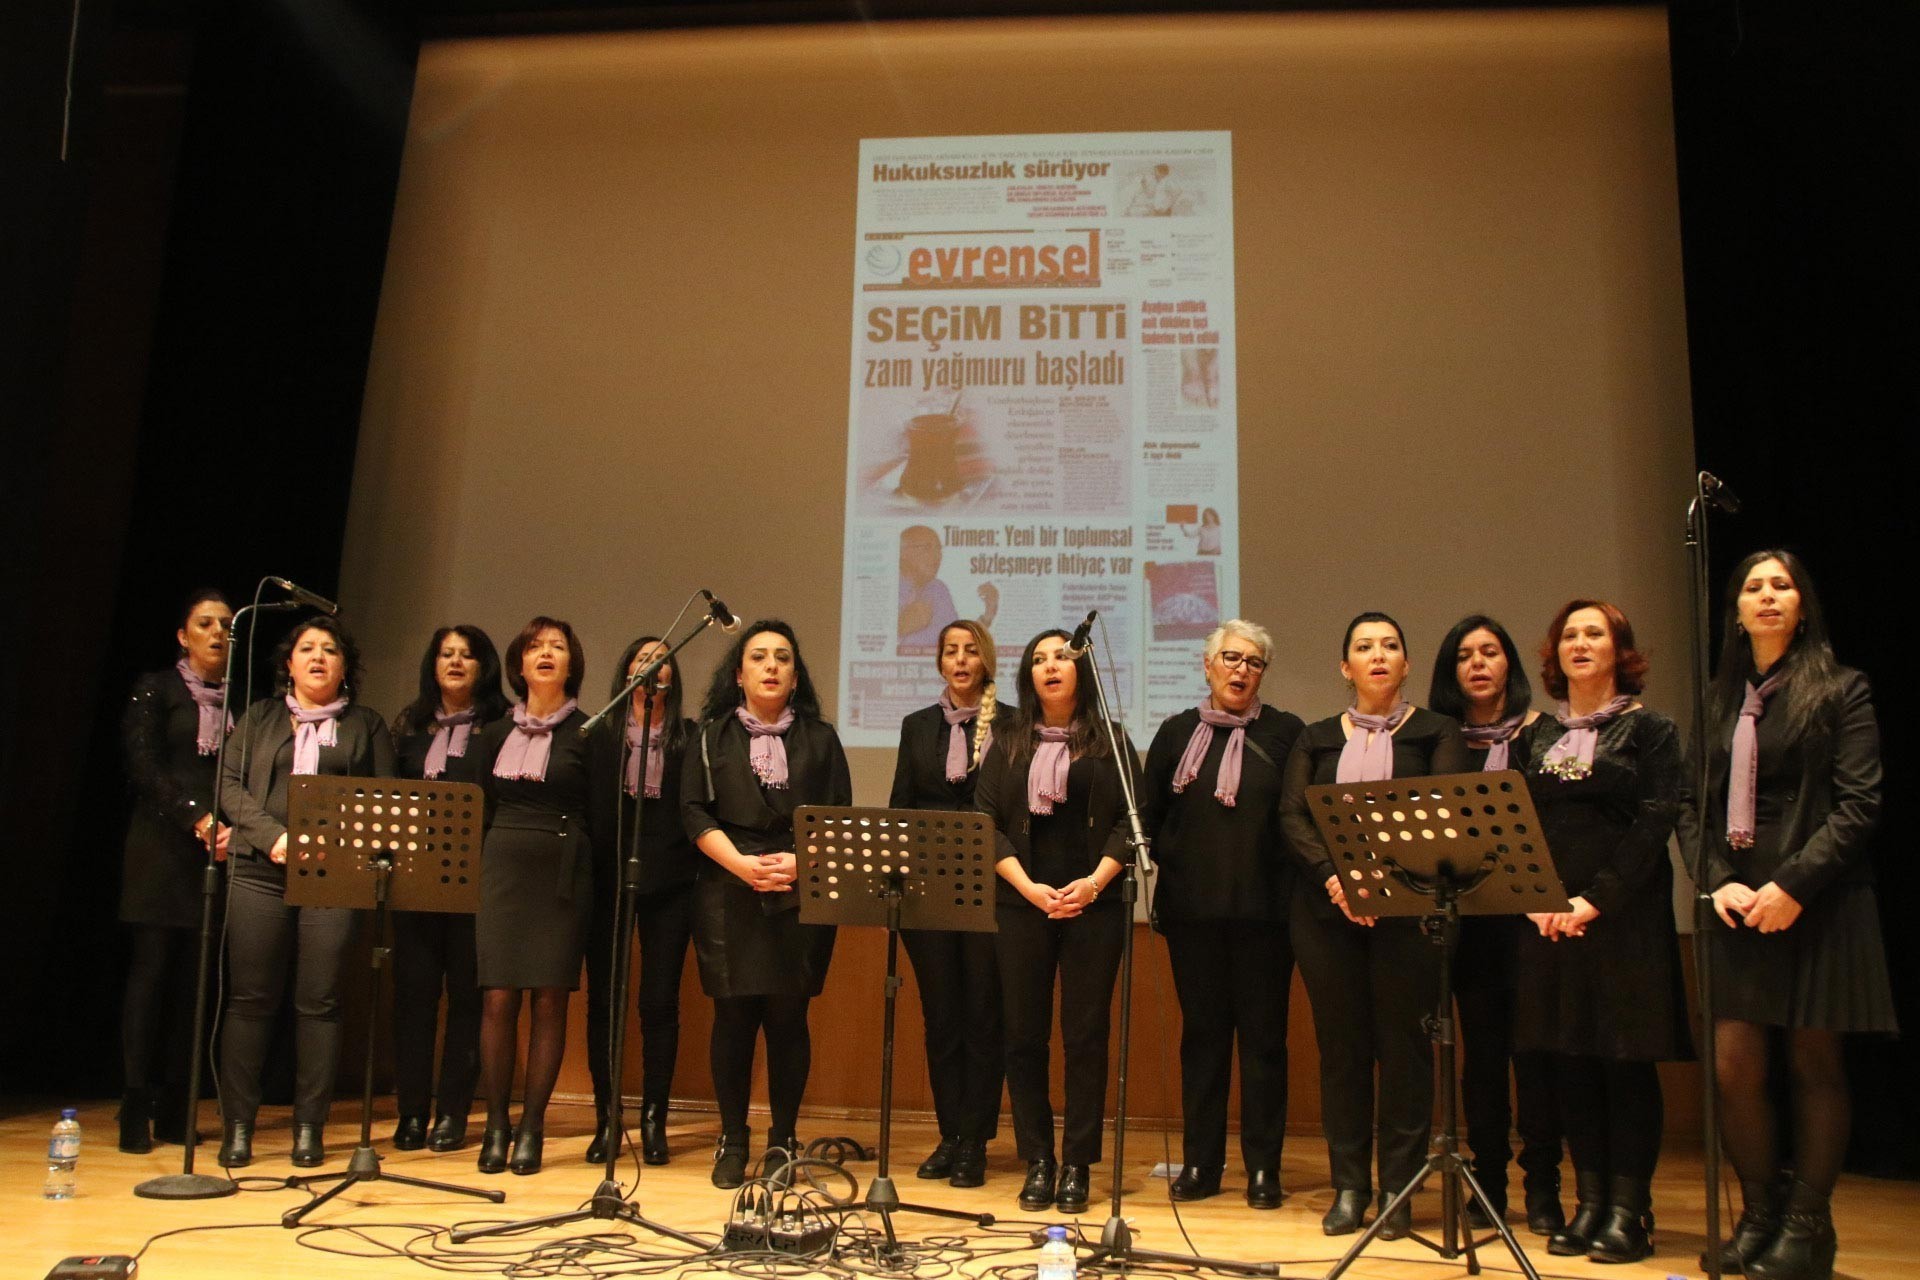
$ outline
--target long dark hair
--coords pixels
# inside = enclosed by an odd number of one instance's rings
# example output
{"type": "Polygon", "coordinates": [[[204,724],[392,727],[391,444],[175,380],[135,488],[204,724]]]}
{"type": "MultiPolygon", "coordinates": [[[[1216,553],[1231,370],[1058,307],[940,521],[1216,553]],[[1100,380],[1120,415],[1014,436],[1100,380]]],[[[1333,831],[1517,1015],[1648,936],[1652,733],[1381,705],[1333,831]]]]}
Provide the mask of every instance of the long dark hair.
{"type": "Polygon", "coordinates": [[[340,692],[351,702],[363,678],[360,649],[342,619],[337,615],[317,613],[298,622],[287,631],[275,649],[272,661],[276,694],[285,695],[291,688],[289,665],[299,638],[309,630],[318,630],[332,637],[340,648],[344,661],[344,676],[340,692]]]}
{"type": "Polygon", "coordinates": [[[1531,686],[1515,644],[1507,630],[1496,620],[1484,614],[1471,614],[1459,621],[1445,636],[1435,657],[1428,701],[1429,708],[1464,724],[1469,708],[1458,678],[1458,652],[1466,637],[1476,630],[1485,629],[1495,637],[1504,652],[1508,667],[1504,707],[1506,716],[1525,715],[1531,704],[1531,686]]]}
{"type": "MultiPolygon", "coordinates": [[[[669,760],[679,748],[685,736],[683,705],[682,673],[676,658],[668,657],[664,665],[671,677],[666,687],[665,715],[660,748],[669,760]]],[[[609,690],[609,697],[617,696],[628,682],[634,658],[646,646],[660,641],[660,636],[644,635],[632,641],[619,657],[609,690]]],[[[623,728],[634,716],[630,698],[622,711],[621,723],[623,728]]]]}
{"type": "Polygon", "coordinates": [[[457,634],[466,641],[479,668],[474,685],[473,700],[477,723],[485,725],[506,714],[509,702],[502,685],[502,663],[496,647],[484,630],[471,624],[454,624],[438,628],[433,634],[420,662],[416,699],[401,710],[393,723],[396,737],[430,729],[441,704],[441,695],[437,675],[437,656],[448,636],[457,634]]]}
{"type": "MultiPolygon", "coordinates": [[[[1041,710],[1033,675],[1034,656],[1041,643],[1053,638],[1071,641],[1070,633],[1060,629],[1050,629],[1037,634],[1025,645],[1015,677],[1019,705],[1007,715],[1005,732],[1010,758],[1016,764],[1032,755],[1035,745],[1035,730],[1041,723],[1041,710]]],[[[1069,750],[1073,757],[1105,758],[1111,755],[1111,749],[1097,716],[1091,660],[1084,654],[1073,662],[1076,673],[1076,700],[1069,728],[1069,750]]]]}
{"type": "Polygon", "coordinates": [[[1724,643],[1711,694],[1713,725],[1728,719],[1743,700],[1745,687],[1755,673],[1750,643],[1739,625],[1738,603],[1745,581],[1755,566],[1769,559],[1778,559],[1785,568],[1800,595],[1801,625],[1775,669],[1785,673],[1786,724],[1795,739],[1821,727],[1817,720],[1839,698],[1842,687],[1840,668],[1832,650],[1823,606],[1809,568],[1796,554],[1784,549],[1761,549],[1750,554],[1736,566],[1726,584],[1723,619],[1724,643]]]}
{"type": "Polygon", "coordinates": [[[711,722],[723,718],[744,702],[744,692],[735,678],[739,672],[748,642],[757,634],[768,632],[778,634],[788,641],[794,654],[795,685],[789,704],[796,717],[817,720],[822,717],[819,699],[804,660],[799,642],[791,626],[780,619],[761,619],[744,626],[713,674],[702,708],[701,720],[711,722]]]}

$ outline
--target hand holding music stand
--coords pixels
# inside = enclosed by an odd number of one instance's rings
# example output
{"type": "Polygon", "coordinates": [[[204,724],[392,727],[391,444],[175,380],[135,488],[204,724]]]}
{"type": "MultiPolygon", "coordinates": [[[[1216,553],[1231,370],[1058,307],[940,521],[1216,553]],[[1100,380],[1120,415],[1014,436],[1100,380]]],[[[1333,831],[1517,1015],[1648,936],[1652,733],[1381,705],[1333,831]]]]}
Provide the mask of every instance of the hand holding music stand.
{"type": "Polygon", "coordinates": [[[840,1212],[875,1211],[885,1227],[884,1261],[900,1251],[891,1218],[893,1212],[910,1212],[993,1225],[994,1215],[901,1202],[889,1170],[893,1068],[900,931],[903,927],[995,933],[996,831],[990,818],[975,812],[802,805],[793,815],[801,921],[808,924],[886,927],[888,934],[884,1004],[879,1167],[864,1201],[845,1205],[840,1212]]]}
{"type": "Polygon", "coordinates": [[[1460,915],[1507,915],[1567,911],[1570,906],[1551,859],[1523,776],[1512,770],[1356,783],[1319,784],[1307,787],[1308,806],[1331,855],[1350,910],[1356,917],[1421,917],[1421,927],[1442,950],[1438,1002],[1427,1027],[1440,1050],[1443,1094],[1442,1125],[1423,1168],[1390,1201],[1325,1278],[1339,1278],[1381,1231],[1387,1220],[1435,1173],[1442,1177],[1443,1231],[1438,1243],[1413,1232],[1409,1238],[1450,1260],[1465,1251],[1469,1274],[1478,1274],[1477,1244],[1466,1222],[1465,1184],[1528,1280],[1540,1280],[1537,1271],[1459,1152],[1452,960],[1460,915]]]}
{"type": "Polygon", "coordinates": [[[382,1181],[502,1202],[505,1194],[383,1172],[372,1142],[374,1064],[381,973],[391,953],[386,941],[389,909],[473,914],[478,908],[484,801],[480,788],[472,784],[330,776],[297,776],[290,780],[286,901],[293,906],[373,909],[375,930],[370,961],[360,1140],[344,1173],[292,1177],[288,1185],[303,1187],[337,1179],[337,1184],[313,1200],[282,1215],[283,1227],[297,1227],[306,1215],[358,1183],[382,1181]]]}

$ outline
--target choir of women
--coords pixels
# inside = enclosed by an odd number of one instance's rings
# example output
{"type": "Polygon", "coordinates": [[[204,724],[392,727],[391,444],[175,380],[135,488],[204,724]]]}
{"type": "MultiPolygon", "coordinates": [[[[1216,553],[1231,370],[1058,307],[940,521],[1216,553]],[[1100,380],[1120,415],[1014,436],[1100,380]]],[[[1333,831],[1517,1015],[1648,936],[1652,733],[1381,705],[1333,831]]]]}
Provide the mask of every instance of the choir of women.
{"type": "Polygon", "coordinates": [[[130,927],[130,959],[121,1021],[125,1087],[120,1113],[119,1149],[135,1153],[150,1151],[153,1138],[179,1143],[184,1138],[192,1013],[209,830],[215,856],[225,858],[230,827],[212,828],[216,753],[228,727],[221,714],[232,610],[220,592],[200,589],[187,597],[175,634],[179,655],[172,667],[139,678],[121,723],[124,760],[134,803],[124,848],[120,919],[130,927]]]}
{"type": "Polygon", "coordinates": [[[1669,845],[1681,802],[1681,750],[1674,724],[1638,701],[1649,667],[1623,612],[1603,600],[1577,599],[1560,608],[1542,646],[1542,683],[1558,709],[1523,732],[1514,761],[1527,777],[1548,847],[1570,900],[1568,911],[1531,915],[1536,930],[1519,944],[1516,1046],[1551,1053],[1560,1115],[1576,1173],[1577,1210],[1549,1240],[1549,1252],[1613,1263],[1635,1261],[1651,1252],[1650,1186],[1660,1147],[1664,1108],[1655,1064],[1692,1056],[1674,916],[1669,845]]]}
{"type": "Polygon", "coordinates": [[[1091,665],[1085,654],[1072,657],[1068,632],[1049,629],[1027,643],[1017,672],[1018,706],[1008,712],[980,771],[975,806],[995,820],[997,861],[996,948],[1002,986],[1006,1075],[1018,1152],[1028,1171],[1017,1201],[1023,1209],[1081,1213],[1090,1200],[1090,1166],[1101,1158],[1107,1082],[1110,1009],[1129,921],[1117,894],[1106,894],[1130,855],[1119,768],[1138,769],[1124,735],[1120,740],[1127,757],[1118,762],[1094,709],[1091,665]],[[1064,1126],[1057,1163],[1048,1059],[1056,993],[1059,999],[1065,1082],[1064,1126]]]}
{"type": "MultiPolygon", "coordinates": [[[[1513,1051],[1512,1036],[1517,979],[1516,946],[1529,922],[1518,916],[1468,915],[1460,919],[1453,974],[1464,1048],[1461,1057],[1461,1100],[1475,1178],[1502,1214],[1507,1204],[1507,1165],[1511,1159],[1510,1130],[1518,1130],[1527,1223],[1536,1234],[1549,1235],[1565,1226],[1560,1197],[1561,1148],[1549,1055],[1513,1051]],[[1515,1105],[1509,1105],[1509,1064],[1515,1105]]],[[[1460,620],[1443,640],[1434,660],[1429,707],[1460,722],[1472,767],[1496,773],[1513,767],[1513,743],[1541,714],[1531,707],[1531,686],[1511,634],[1496,620],[1477,613],[1460,620]]],[[[1489,1226],[1476,1199],[1467,1206],[1477,1226],[1489,1226]]]]}
{"type": "MultiPolygon", "coordinates": [[[[1344,874],[1309,816],[1306,787],[1316,783],[1372,781],[1462,772],[1470,766],[1460,728],[1449,718],[1407,703],[1401,693],[1410,668],[1403,630],[1391,616],[1370,610],[1351,620],[1342,643],[1340,670],[1354,697],[1348,709],[1304,728],[1287,763],[1281,806],[1286,835],[1307,872],[1291,906],[1292,941],[1311,1003],[1321,1058],[1322,1111],[1335,1197],[1321,1224],[1326,1235],[1349,1234],[1362,1224],[1371,1194],[1376,1134],[1381,1207],[1418,1172],[1426,1158],[1433,1098],[1432,1048],[1423,1021],[1438,986],[1438,952],[1411,917],[1376,919],[1351,911],[1344,874]]],[[[1380,1236],[1399,1239],[1411,1230],[1410,1204],[1405,1203],[1382,1226],[1380,1236]]]]}
{"type": "Polygon", "coordinates": [[[357,912],[343,907],[294,907],[285,902],[289,799],[293,776],[394,776],[395,752],[385,719],[353,698],[362,675],[357,644],[338,618],[322,616],[295,625],[276,650],[272,665],[280,697],[257,702],[240,718],[222,759],[221,806],[232,825],[227,923],[227,999],[220,1029],[219,1085],[225,1132],[219,1162],[230,1168],[250,1164],[264,1067],[277,1015],[291,983],[295,1068],[292,1163],[302,1168],[323,1163],[323,1128],[331,1105],[340,1046],[340,978],[346,954],[354,936],[357,912]]]}
{"type": "Polygon", "coordinates": [[[1280,1165],[1286,1118],[1288,1006],[1294,960],[1287,924],[1287,906],[1297,878],[1278,820],[1283,771],[1302,727],[1300,718],[1262,703],[1259,692],[1274,650],[1269,632],[1257,624],[1235,619],[1215,629],[1206,640],[1202,666],[1207,692],[1198,705],[1163,722],[1149,748],[1141,797],[1144,821],[1160,871],[1153,916],[1167,943],[1181,1015],[1180,1055],[1184,1125],[1183,1168],[1169,1189],[1174,1200],[1193,1201],[1219,1193],[1225,1159],[1229,1079],[1237,1036],[1241,1081],[1241,1153],[1247,1173],[1246,1201],[1256,1209],[1274,1209],[1281,1203],[1280,1165]]]}
{"type": "MultiPolygon", "coordinates": [[[[393,1044],[395,1089],[399,1120],[392,1142],[397,1149],[457,1150],[463,1145],[478,1075],[481,1007],[473,916],[461,912],[393,912],[393,1044]],[[437,1085],[434,1076],[436,1028],[443,990],[446,1017],[440,1039],[437,1085]]],[[[417,696],[394,720],[399,777],[453,783],[479,783],[481,752],[474,747],[480,730],[507,712],[498,651],[484,631],[470,624],[438,628],[421,658],[417,696]]]]}
{"type": "Polygon", "coordinates": [[[707,695],[697,740],[685,757],[681,802],[687,835],[705,856],[696,885],[694,939],[702,987],[714,1002],[710,1065],[722,1127],[711,1178],[717,1188],[741,1186],[749,1154],[748,1114],[756,1043],[764,1030],[771,1125],[763,1168],[770,1174],[796,1153],[795,1127],[811,1064],[808,1003],[824,986],[836,936],[833,927],[800,923],[792,813],[802,805],[849,805],[853,798],[848,764],[836,731],[825,719],[793,629],[773,619],[747,626],[717,669],[707,695]]]}
{"type": "Polygon", "coordinates": [[[1711,935],[1717,1049],[1715,1066],[1725,1146],[1741,1185],[1745,1208],[1720,1258],[1722,1270],[1768,1280],[1825,1280],[1833,1274],[1836,1244],[1829,1203],[1845,1149],[1851,1116],[1841,1046],[1846,1032],[1893,1033],[1897,1027],[1868,855],[1880,808],[1882,776],[1878,732],[1867,679],[1834,659],[1819,595],[1806,566],[1788,551],[1764,549],[1741,561],[1728,581],[1724,647],[1711,696],[1706,743],[1710,786],[1697,815],[1706,828],[1708,876],[1718,922],[1711,935]],[[1769,1036],[1785,1038],[1787,1116],[1779,1116],[1767,1071],[1769,1036]],[[1793,1146],[1790,1178],[1784,1170],[1778,1135],[1789,1124],[1793,1146]]]}
{"type": "Polygon", "coordinates": [[[586,1151],[587,1162],[598,1163],[620,1150],[625,1133],[611,1121],[611,1101],[621,1075],[610,1060],[618,900],[623,870],[630,858],[639,861],[632,912],[641,950],[636,980],[642,1067],[642,1097],[639,1119],[642,1158],[651,1165],[668,1164],[667,1114],[679,1043],[679,991],[692,936],[693,888],[701,858],[686,834],[679,801],[685,754],[697,727],[682,715],[683,691],[680,669],[660,639],[645,635],[629,644],[615,669],[610,695],[617,696],[648,664],[663,660],[649,686],[636,689],[626,703],[596,727],[593,753],[594,909],[587,950],[587,1050],[596,1110],[595,1134],[586,1151]]]}
{"type": "Polygon", "coordinates": [[[571,625],[555,618],[537,615],[508,646],[505,663],[510,684],[522,701],[480,735],[488,818],[481,868],[481,900],[476,926],[478,980],[483,992],[480,1059],[487,1118],[477,1164],[481,1173],[531,1175],[542,1166],[545,1114],[564,1056],[568,1003],[579,981],[592,895],[589,744],[579,731],[586,718],[577,705],[586,659],[571,625]],[[521,1116],[517,1125],[510,1123],[510,1099],[523,997],[532,994],[521,1116]]]}
{"type": "MultiPolygon", "coordinates": [[[[917,983],[924,1020],[926,1056],[939,1134],[938,1144],[916,1171],[921,1179],[945,1179],[957,1187],[980,1186],[985,1180],[987,1143],[997,1135],[1004,1075],[1000,981],[993,935],[979,932],[907,929],[902,933],[917,983]]],[[[998,715],[994,643],[985,625],[962,619],[948,624],[939,634],[935,663],[945,686],[936,703],[904,717],[889,804],[890,808],[972,811],[981,760],[992,741],[998,715]]]]}
{"type": "MultiPolygon", "coordinates": [[[[1667,842],[1680,821],[1703,843],[1712,898],[1718,1088],[1745,1209],[1719,1255],[1721,1270],[1773,1280],[1829,1280],[1837,1247],[1829,1207],[1850,1123],[1841,1038],[1897,1030],[1868,857],[1881,799],[1879,739],[1866,677],[1837,663],[1807,567],[1785,550],[1745,558],[1727,584],[1726,633],[1703,742],[1708,790],[1688,806],[1678,731],[1639,700],[1650,667],[1619,607],[1577,598],[1557,611],[1541,647],[1542,715],[1509,632],[1485,614],[1462,618],[1438,648],[1427,711],[1405,701],[1406,635],[1384,612],[1354,617],[1340,646],[1349,707],[1310,726],[1260,699],[1275,645],[1261,625],[1233,619],[1206,637],[1199,704],[1160,725],[1140,780],[1141,818],[1159,863],[1152,918],[1166,938],[1181,1015],[1183,1161],[1169,1196],[1192,1201],[1221,1192],[1232,1063],[1238,1055],[1247,1204],[1277,1208],[1286,1113],[1288,989],[1296,957],[1313,1007],[1332,1192],[1323,1231],[1351,1233],[1423,1166],[1434,1089],[1427,1017],[1440,957],[1416,922],[1355,912],[1345,868],[1309,817],[1307,787],[1484,770],[1524,773],[1569,901],[1564,911],[1466,921],[1455,954],[1467,1134],[1477,1178],[1503,1213],[1516,1122],[1528,1222],[1556,1254],[1627,1263],[1652,1252],[1651,1188],[1664,1120],[1656,1063],[1690,1057],[1667,842]],[[1559,1201],[1561,1133],[1573,1159],[1578,1203],[1568,1218],[1559,1201]],[[1770,1089],[1767,1050],[1784,1036],[1788,1087],[1770,1089]],[[1791,1124],[1791,1166],[1776,1135],[1791,1124]]],[[[290,992],[296,1032],[293,1164],[318,1165],[339,1048],[339,978],[357,913],[285,903],[289,779],[308,773],[481,782],[488,802],[479,915],[395,915],[397,1148],[460,1148],[478,1075],[488,1112],[478,1168],[534,1173],[583,957],[592,994],[587,1037],[597,1116],[590,1161],[618,1152],[610,1026],[616,914],[626,864],[635,862],[642,1156],[663,1164],[688,945],[714,1009],[710,1053],[721,1131],[711,1181],[731,1189],[747,1178],[753,1057],[764,1034],[772,1121],[763,1173],[790,1159],[812,1056],[807,1010],[826,980],[835,932],[800,920],[793,814],[802,805],[852,803],[848,763],[787,623],[755,622],[721,659],[696,722],[682,716],[682,672],[670,658],[589,738],[579,732],[584,653],[568,623],[536,616],[509,645],[503,669],[520,701],[507,709],[493,643],[472,625],[435,631],[394,744],[381,717],[358,703],[359,650],[336,617],[296,624],[273,656],[278,695],[221,722],[231,609],[217,591],[187,599],[175,667],[138,681],[122,729],[135,806],[126,844],[121,916],[132,928],[120,1145],[131,1152],[183,1136],[182,1015],[207,855],[229,863],[227,997],[218,1046],[224,1166],[249,1164],[273,1020],[290,992]],[[521,1004],[532,993],[520,1121],[509,1112],[521,1004]],[[227,747],[217,826],[207,808],[222,736],[227,747]],[[435,1025],[443,991],[447,1012],[434,1081],[435,1025]]],[[[996,698],[994,639],[981,622],[953,619],[938,632],[939,701],[903,719],[890,806],[985,812],[997,825],[996,934],[909,931],[940,1139],[918,1176],[980,1186],[1006,1083],[1027,1211],[1086,1209],[1105,1122],[1110,1006],[1129,922],[1115,885],[1132,855],[1121,773],[1138,769],[1124,735],[1119,759],[1096,712],[1091,665],[1062,630],[1041,631],[1021,652],[1011,706],[996,698]],[[1065,1067],[1064,1124],[1057,1148],[1049,1062],[1056,997],[1065,1067]]],[[[620,657],[613,692],[667,650],[643,636],[620,657]]],[[[1406,1204],[1380,1226],[1387,1239],[1412,1229],[1406,1204]]]]}

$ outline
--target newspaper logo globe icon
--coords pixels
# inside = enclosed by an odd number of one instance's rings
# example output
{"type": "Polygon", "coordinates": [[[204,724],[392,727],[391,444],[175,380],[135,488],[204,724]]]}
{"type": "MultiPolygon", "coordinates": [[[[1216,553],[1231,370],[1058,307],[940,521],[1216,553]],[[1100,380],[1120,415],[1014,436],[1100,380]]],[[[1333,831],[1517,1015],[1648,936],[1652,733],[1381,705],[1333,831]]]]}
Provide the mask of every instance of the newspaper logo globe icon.
{"type": "Polygon", "coordinates": [[[902,255],[896,246],[889,244],[878,244],[870,247],[864,255],[864,262],[868,272],[876,276],[885,277],[897,275],[902,265],[902,255]]]}

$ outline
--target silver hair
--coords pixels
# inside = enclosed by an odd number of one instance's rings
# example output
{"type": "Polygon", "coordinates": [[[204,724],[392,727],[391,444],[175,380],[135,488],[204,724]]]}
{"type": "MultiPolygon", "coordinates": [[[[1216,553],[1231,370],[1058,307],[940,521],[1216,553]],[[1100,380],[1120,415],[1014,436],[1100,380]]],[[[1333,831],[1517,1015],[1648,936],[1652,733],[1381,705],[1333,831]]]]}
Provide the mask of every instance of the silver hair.
{"type": "Polygon", "coordinates": [[[1243,636],[1259,647],[1261,658],[1270,664],[1273,656],[1273,642],[1270,633],[1261,625],[1242,619],[1231,619],[1215,628],[1206,638],[1204,656],[1207,661],[1214,659],[1223,648],[1228,637],[1234,635],[1243,636]]]}

